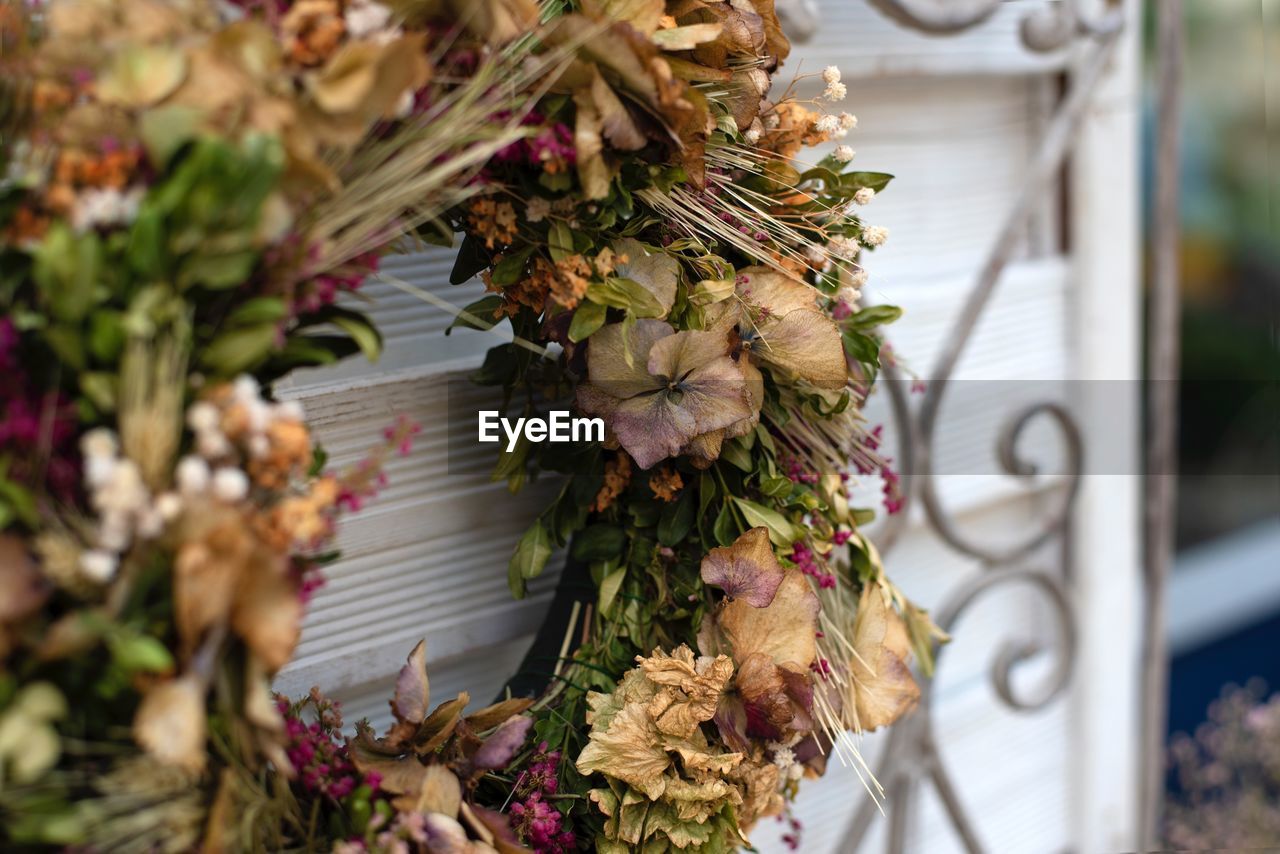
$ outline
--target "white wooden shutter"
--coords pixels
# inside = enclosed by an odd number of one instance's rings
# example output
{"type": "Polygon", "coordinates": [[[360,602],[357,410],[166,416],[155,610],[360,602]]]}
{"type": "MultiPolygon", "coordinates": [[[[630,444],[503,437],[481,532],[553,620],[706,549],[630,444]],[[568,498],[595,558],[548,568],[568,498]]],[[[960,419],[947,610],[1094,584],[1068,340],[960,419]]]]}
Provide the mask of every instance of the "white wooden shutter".
{"type": "MultiPolygon", "coordinates": [[[[386,719],[391,678],[414,641],[426,636],[434,698],[465,690],[483,702],[507,679],[539,623],[555,581],[555,563],[521,603],[510,600],[505,580],[509,550],[555,484],[536,484],[515,498],[483,476],[450,474],[446,453],[447,379],[476,365],[494,338],[466,329],[446,338],[447,313],[387,285],[371,281],[364,291],[389,342],[380,364],[350,363],[294,377],[281,392],[304,401],[336,465],[353,459],[402,411],[426,425],[414,454],[392,464],[388,491],[344,527],[338,542],[344,553],[311,608],[297,658],[279,677],[278,688],[296,694],[317,683],[346,702],[348,718],[386,719]]],[[[1016,25],[1032,2],[1006,2],[988,23],[960,37],[938,38],[908,32],[858,1],[819,0],[824,14],[814,41],[797,49],[787,67],[813,73],[830,63],[842,67],[859,125],[846,141],[857,150],[856,165],[899,176],[867,210],[867,221],[890,227],[890,242],[871,257],[867,297],[907,309],[891,338],[903,362],[925,373],[1020,185],[1068,55],[1031,55],[1020,46],[1016,25]]],[[[996,852],[1043,852],[1081,841],[1083,850],[1100,850],[1106,838],[1094,813],[1095,790],[1109,797],[1125,784],[1105,781],[1104,765],[1081,757],[1085,735],[1116,745],[1094,700],[1124,694],[1085,670],[1107,653],[1087,640],[1081,662],[1084,702],[1065,702],[1030,717],[1007,711],[990,695],[985,672],[999,643],[1042,631],[1042,604],[1016,589],[988,597],[962,620],[940,670],[935,715],[945,758],[985,844],[996,852]]],[[[1024,256],[1007,271],[959,365],[956,380],[1037,380],[1039,393],[1072,377],[1132,376],[1134,344],[1132,215],[1136,190],[1131,153],[1106,150],[1131,138],[1135,109],[1133,87],[1114,87],[1088,132],[1090,148],[1074,165],[1076,183],[1106,185],[1108,212],[1070,220],[1077,245],[1118,232],[1121,246],[1083,258],[1059,246],[1061,198],[1046,199],[1024,256]]],[[[952,472],[992,472],[996,430],[1015,404],[1006,399],[984,401],[977,391],[943,412],[937,455],[952,472]]],[[[1047,496],[1027,492],[992,473],[941,477],[941,495],[965,525],[1007,530],[1030,518],[1047,496]]],[[[946,549],[917,520],[889,560],[889,570],[909,595],[928,607],[978,567],[946,549]]],[[[834,763],[823,780],[806,784],[796,810],[805,825],[803,851],[833,851],[853,810],[866,796],[851,770],[834,763]]],[[[1133,558],[1132,484],[1086,487],[1085,526],[1108,558],[1122,563],[1133,558]]],[[[388,271],[461,306],[477,297],[480,285],[448,286],[451,252],[434,250],[387,262],[388,271]]],[[[936,803],[927,798],[910,834],[913,848],[936,853],[957,847],[936,803]]],[[[782,827],[766,820],[754,836],[763,851],[780,851],[782,827]]],[[[1085,573],[1085,593],[1096,598],[1101,582],[1085,573]]],[[[1052,455],[1053,441],[1032,439],[1032,447],[1052,455]]],[[[882,742],[868,736],[864,751],[873,758],[882,742]]],[[[888,420],[881,400],[870,408],[873,419],[888,420]]],[[[1127,607],[1123,586],[1115,610],[1127,607]]]]}

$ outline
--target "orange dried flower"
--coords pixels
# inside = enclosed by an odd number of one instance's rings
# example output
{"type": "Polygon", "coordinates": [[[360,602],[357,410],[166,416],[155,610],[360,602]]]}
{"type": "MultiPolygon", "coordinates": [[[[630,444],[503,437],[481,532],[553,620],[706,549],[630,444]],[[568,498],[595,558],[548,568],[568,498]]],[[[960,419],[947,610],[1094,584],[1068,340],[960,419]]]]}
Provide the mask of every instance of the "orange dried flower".
{"type": "Polygon", "coordinates": [[[579,254],[574,254],[556,262],[550,284],[550,297],[557,304],[567,309],[575,308],[585,295],[590,283],[593,272],[593,266],[586,258],[579,254]]]}
{"type": "Polygon", "coordinates": [[[322,64],[333,54],[345,35],[346,28],[339,2],[335,0],[300,0],[291,7],[282,20],[282,29],[286,39],[286,48],[289,58],[298,65],[313,66],[322,64]]]}
{"type": "Polygon", "coordinates": [[[665,502],[671,502],[675,500],[680,489],[684,486],[683,481],[679,472],[664,465],[649,478],[649,486],[657,498],[665,502]]]}
{"type": "Polygon", "coordinates": [[[473,201],[470,206],[471,212],[468,218],[473,231],[484,239],[486,247],[490,249],[513,242],[517,234],[517,219],[514,207],[508,202],[498,202],[489,198],[481,198],[473,201]]]}
{"type": "Polygon", "coordinates": [[[17,209],[13,218],[8,226],[6,239],[10,240],[17,245],[21,245],[42,240],[50,224],[49,218],[36,212],[28,207],[24,206],[17,209]]]}
{"type": "Polygon", "coordinates": [[[277,420],[267,427],[265,432],[269,449],[265,455],[251,459],[248,465],[248,473],[259,486],[270,489],[283,489],[292,478],[306,469],[313,456],[310,434],[303,422],[286,420],[277,420]]]}
{"type": "Polygon", "coordinates": [[[624,451],[619,451],[614,458],[608,461],[605,468],[604,482],[595,499],[591,508],[593,512],[601,512],[610,507],[630,483],[632,468],[630,457],[624,451]]]}

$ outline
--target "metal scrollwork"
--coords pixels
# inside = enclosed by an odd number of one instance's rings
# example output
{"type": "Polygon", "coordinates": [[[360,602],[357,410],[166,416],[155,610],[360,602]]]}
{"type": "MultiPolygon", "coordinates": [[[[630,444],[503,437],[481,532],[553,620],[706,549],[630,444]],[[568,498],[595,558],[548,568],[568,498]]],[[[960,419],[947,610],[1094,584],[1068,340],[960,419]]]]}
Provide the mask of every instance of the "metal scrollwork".
{"type": "MultiPolygon", "coordinates": [[[[1102,4],[1102,12],[1089,11],[1084,0],[1053,0],[1031,11],[1020,21],[1020,33],[1023,44],[1029,49],[1038,52],[1049,52],[1064,47],[1076,36],[1098,37],[1117,31],[1124,21],[1116,3],[1108,1],[1102,4]]],[[[1004,0],[868,0],[872,5],[888,17],[908,27],[930,34],[943,35],[959,33],[982,24],[1001,8],[1004,0]]]]}
{"type": "MultiPolygon", "coordinates": [[[[919,707],[911,716],[895,725],[876,774],[887,793],[889,851],[904,851],[907,826],[919,785],[932,785],[965,849],[971,853],[983,850],[977,833],[950,778],[937,742],[933,717],[933,682],[923,682],[919,707]]],[[[1069,596],[1061,580],[1047,573],[1028,569],[1004,569],[972,576],[938,612],[937,623],[948,632],[972,604],[992,589],[1023,583],[1042,594],[1050,606],[1057,637],[1050,650],[1054,656],[1052,671],[1031,697],[1020,696],[1013,684],[1012,671],[1017,664],[1042,651],[1037,645],[1009,644],[998,650],[990,672],[993,689],[1005,704],[1018,711],[1033,711],[1047,706],[1069,685],[1074,663],[1076,628],[1069,596]]],[[[853,853],[870,828],[878,807],[869,799],[861,804],[851,823],[843,851],[853,853]]]]}
{"type": "MultiPolygon", "coordinates": [[[[1060,104],[1046,127],[1026,179],[942,347],[921,401],[913,411],[905,383],[893,366],[886,366],[884,378],[898,438],[897,458],[903,473],[903,499],[908,506],[919,500],[930,529],[956,552],[981,560],[984,569],[962,583],[937,613],[938,625],[947,630],[971,604],[991,589],[1016,584],[1029,585],[1047,600],[1053,615],[1052,643],[1008,643],[997,650],[991,664],[992,688],[1005,706],[1016,711],[1035,711],[1052,702],[1070,684],[1077,632],[1071,600],[1063,580],[1066,574],[1034,571],[1016,566],[1044,547],[1067,536],[1084,466],[1085,446],[1077,423],[1066,407],[1054,402],[1032,403],[1010,414],[997,440],[997,457],[1005,473],[1030,485],[1039,469],[1020,453],[1019,441],[1033,420],[1048,418],[1063,446],[1066,468],[1053,502],[1015,542],[992,545],[977,541],[948,511],[938,494],[933,445],[942,405],[957,364],[1028,225],[1036,204],[1058,175],[1118,41],[1123,18],[1117,3],[1104,1],[1098,14],[1087,11],[1084,0],[1060,0],[1040,6],[1022,18],[1021,35],[1026,47],[1040,51],[1058,49],[1077,39],[1090,43],[1060,104]],[[1017,691],[1012,675],[1018,664],[1046,653],[1052,656],[1052,672],[1030,692],[1017,691]]],[[[955,832],[968,852],[982,851],[981,841],[947,772],[934,735],[932,681],[922,680],[920,708],[893,728],[876,774],[887,793],[889,851],[903,851],[916,791],[922,783],[933,787],[955,832]]],[[[975,26],[990,17],[1000,6],[999,0],[869,0],[873,5],[904,25],[929,33],[953,33],[975,26]]],[[[870,828],[877,806],[868,799],[854,815],[844,845],[854,852],[870,828]]],[[[895,543],[908,523],[905,511],[884,522],[875,539],[883,552],[895,543]]]]}

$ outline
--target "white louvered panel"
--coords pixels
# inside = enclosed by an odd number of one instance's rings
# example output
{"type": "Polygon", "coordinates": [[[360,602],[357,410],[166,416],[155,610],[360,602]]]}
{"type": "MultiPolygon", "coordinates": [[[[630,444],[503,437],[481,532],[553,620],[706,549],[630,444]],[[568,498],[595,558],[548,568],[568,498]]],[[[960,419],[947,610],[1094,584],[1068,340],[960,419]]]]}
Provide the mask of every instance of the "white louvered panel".
{"type": "MultiPolygon", "coordinates": [[[[858,126],[841,141],[856,150],[852,168],[892,173],[895,177],[885,191],[859,212],[864,221],[889,228],[889,239],[884,246],[866,254],[866,265],[871,274],[869,295],[886,302],[902,280],[928,281],[930,277],[973,271],[989,249],[1026,174],[1044,111],[1038,78],[969,78],[885,79],[851,82],[846,100],[827,109],[852,111],[858,118],[858,126]]],[[[814,161],[829,150],[824,149],[804,155],[814,161]]]]}
{"type": "Polygon", "coordinates": [[[987,22],[967,32],[946,37],[928,36],[904,28],[867,4],[856,0],[818,0],[820,22],[810,42],[794,51],[785,68],[794,68],[802,58],[805,71],[812,72],[832,63],[838,63],[847,76],[867,77],[976,74],[1011,75],[1050,71],[1063,67],[1067,56],[1061,51],[1042,55],[1024,50],[1019,37],[1019,23],[1026,13],[1043,5],[1035,0],[1007,0],[987,22]]]}
{"type": "MultiPolygon", "coordinates": [[[[1040,854],[1060,849],[1062,840],[1069,837],[1067,784],[1062,772],[1072,728],[1063,703],[1038,714],[1021,715],[993,707],[990,692],[975,690],[940,703],[936,716],[946,766],[986,850],[1010,854],[1040,854]],[[993,763],[998,763],[1000,774],[989,773],[993,763]]],[[[848,825],[857,807],[868,797],[854,770],[835,761],[821,780],[804,782],[794,812],[803,824],[800,850],[808,854],[823,854],[840,851],[848,825]]],[[[963,850],[933,791],[924,788],[908,836],[908,850],[922,854],[949,854],[963,850]]],[[[790,849],[780,841],[788,826],[768,818],[750,835],[761,854],[783,854],[790,849]]],[[[860,852],[884,851],[885,817],[877,816],[860,852]]],[[[864,740],[864,754],[870,762],[883,749],[884,737],[875,733],[864,740]]]]}
{"type": "Polygon", "coordinates": [[[506,565],[517,537],[558,485],[549,480],[533,485],[514,498],[487,477],[496,446],[465,443],[448,455],[448,390],[470,397],[471,405],[455,405],[454,412],[472,411],[494,392],[448,381],[450,374],[428,374],[384,377],[379,382],[326,392],[311,389],[305,398],[310,417],[336,468],[353,462],[380,438],[382,428],[401,412],[424,425],[412,455],[393,459],[387,469],[390,484],[383,494],[341,527],[338,543],[344,558],[324,571],[329,581],[311,604],[297,656],[278,679],[280,688],[292,694],[318,683],[326,690],[341,690],[393,675],[416,640],[427,636],[430,661],[456,657],[472,649],[519,637],[537,629],[559,566],[554,558],[545,577],[533,583],[529,599],[512,601],[506,585],[506,565]]]}

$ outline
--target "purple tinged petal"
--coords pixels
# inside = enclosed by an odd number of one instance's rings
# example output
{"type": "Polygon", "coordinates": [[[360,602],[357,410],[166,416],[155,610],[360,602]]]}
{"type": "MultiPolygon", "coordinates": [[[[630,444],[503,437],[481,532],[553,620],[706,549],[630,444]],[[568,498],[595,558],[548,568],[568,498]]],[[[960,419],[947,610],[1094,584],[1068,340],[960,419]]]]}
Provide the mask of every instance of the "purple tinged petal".
{"type": "Polygon", "coordinates": [[[784,577],[784,572],[773,551],[766,527],[756,527],[743,534],[731,546],[712,549],[701,562],[701,578],[706,583],[720,588],[730,597],[742,599],[754,607],[763,608],[771,604],[784,577]]]}
{"type": "Polygon", "coordinates": [[[533,721],[530,717],[518,715],[510,718],[499,726],[484,742],[472,758],[472,763],[476,769],[498,770],[506,767],[525,742],[533,721]]]}

